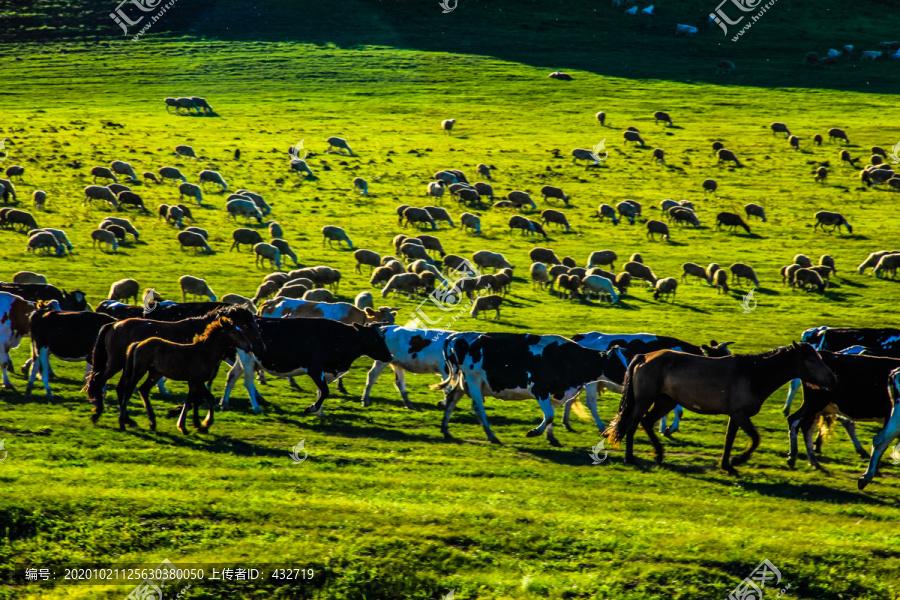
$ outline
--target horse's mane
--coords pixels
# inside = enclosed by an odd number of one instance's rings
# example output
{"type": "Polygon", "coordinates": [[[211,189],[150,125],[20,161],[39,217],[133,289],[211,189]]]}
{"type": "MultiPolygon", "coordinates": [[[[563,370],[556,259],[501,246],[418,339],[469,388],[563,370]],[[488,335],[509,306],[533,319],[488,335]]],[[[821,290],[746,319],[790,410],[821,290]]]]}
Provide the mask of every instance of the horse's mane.
{"type": "Polygon", "coordinates": [[[793,346],[781,346],[761,353],[755,356],[762,358],[767,358],[771,357],[776,356],[789,351],[793,349],[793,346]]]}
{"type": "Polygon", "coordinates": [[[195,343],[206,341],[210,338],[215,335],[221,330],[223,330],[226,326],[233,325],[233,322],[227,316],[221,316],[209,324],[206,328],[203,333],[195,335],[192,342],[195,343]]]}
{"type": "Polygon", "coordinates": [[[232,317],[241,312],[247,309],[241,305],[226,305],[213,308],[204,315],[197,318],[208,318],[212,317],[217,318],[223,316],[232,317]]]}

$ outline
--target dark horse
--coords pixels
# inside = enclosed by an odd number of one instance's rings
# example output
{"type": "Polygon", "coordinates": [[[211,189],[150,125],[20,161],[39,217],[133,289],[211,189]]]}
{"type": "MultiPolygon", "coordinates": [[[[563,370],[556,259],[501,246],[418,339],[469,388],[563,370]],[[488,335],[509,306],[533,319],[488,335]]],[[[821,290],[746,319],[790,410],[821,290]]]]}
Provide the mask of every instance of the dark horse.
{"type": "Polygon", "coordinates": [[[117,389],[119,405],[119,425],[121,430],[131,422],[127,414],[127,404],[141,378],[147,373],[147,378],[138,390],[148,414],[151,430],[156,428],[155,415],[149,400],[149,391],[161,377],[165,377],[178,381],[187,381],[189,386],[188,398],[183,407],[176,427],[183,433],[187,433],[184,426],[188,409],[193,405],[193,426],[204,434],[213,421],[213,407],[215,399],[205,385],[215,374],[222,359],[236,348],[249,352],[253,345],[248,330],[244,330],[227,316],[219,316],[208,324],[202,334],[196,335],[191,343],[182,344],[155,337],[133,343],[128,347],[125,367],[117,389]],[[198,406],[205,397],[209,411],[201,427],[198,418],[198,406]]]}
{"type": "Polygon", "coordinates": [[[624,390],[619,412],[610,427],[609,440],[615,444],[626,438],[626,463],[634,465],[633,438],[639,424],[645,429],[655,450],[657,463],[662,464],[664,450],[653,430],[654,423],[677,405],[701,414],[724,414],[730,416],[721,463],[721,468],[736,476],[735,466],[747,461],[759,444],[759,436],[750,419],[758,413],[765,400],[780,387],[792,379],[799,378],[819,387],[830,388],[836,386],[837,378],[810,344],[792,344],[759,354],[744,354],[712,358],[665,350],[636,355],[629,365],[624,382],[624,390]],[[751,437],[751,444],[743,453],[732,461],[730,455],[738,428],[742,429],[751,437]]]}
{"type": "Polygon", "coordinates": [[[107,383],[115,374],[124,369],[127,349],[132,343],[155,337],[178,343],[190,343],[196,335],[202,333],[210,323],[220,316],[227,316],[239,327],[246,332],[250,332],[258,350],[262,343],[253,313],[244,307],[236,306],[228,306],[215,309],[202,316],[185,319],[180,321],[168,322],[139,318],[131,318],[106,325],[100,330],[93,351],[91,363],[93,370],[85,387],[89,399],[95,405],[91,419],[95,424],[103,412],[105,387],[107,383]]]}

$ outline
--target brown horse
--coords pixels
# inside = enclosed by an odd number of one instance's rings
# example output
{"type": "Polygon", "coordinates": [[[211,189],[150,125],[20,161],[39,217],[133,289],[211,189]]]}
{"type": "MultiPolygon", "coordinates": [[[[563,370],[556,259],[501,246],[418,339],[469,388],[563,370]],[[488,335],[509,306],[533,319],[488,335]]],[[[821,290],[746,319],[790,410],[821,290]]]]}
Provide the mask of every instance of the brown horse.
{"type": "Polygon", "coordinates": [[[171,322],[160,320],[155,320],[162,311],[155,311],[149,314],[155,319],[137,318],[130,318],[104,326],[98,335],[91,358],[92,372],[85,387],[89,399],[94,405],[91,421],[95,424],[104,410],[104,395],[107,382],[125,367],[127,349],[133,343],[156,337],[179,343],[190,343],[196,335],[202,333],[210,323],[220,316],[227,316],[239,327],[246,332],[250,332],[255,345],[262,343],[253,313],[244,307],[236,306],[226,306],[212,309],[204,315],[171,322]]]}
{"type": "Polygon", "coordinates": [[[117,389],[120,413],[119,420],[120,429],[124,429],[126,424],[133,423],[127,416],[127,403],[141,378],[147,373],[147,378],[138,390],[148,414],[151,429],[155,430],[156,424],[155,414],[149,401],[149,391],[161,377],[188,382],[189,388],[188,397],[182,409],[177,426],[182,433],[187,433],[184,427],[187,411],[193,405],[193,423],[195,428],[204,433],[212,423],[214,398],[205,383],[214,376],[222,359],[236,348],[249,352],[252,344],[247,332],[243,330],[228,317],[220,316],[208,325],[202,334],[196,336],[191,344],[182,344],[155,337],[131,344],[128,348],[125,367],[117,389]],[[204,398],[208,401],[209,411],[202,425],[198,421],[198,406],[204,398]]]}
{"type": "Polygon", "coordinates": [[[636,355],[629,365],[624,382],[624,390],[619,412],[610,427],[609,440],[617,445],[622,439],[626,439],[626,464],[635,464],[633,438],[639,424],[645,429],[655,450],[656,462],[662,464],[664,450],[653,430],[654,423],[677,405],[701,414],[724,414],[730,416],[721,463],[721,468],[736,476],[735,466],[747,461],[759,444],[759,436],[750,419],[758,413],[765,400],[780,387],[792,379],[799,378],[813,385],[828,388],[836,386],[837,378],[810,344],[792,344],[759,354],[744,354],[712,358],[665,350],[636,355]],[[731,461],[730,454],[738,428],[742,429],[751,437],[751,443],[741,455],[731,461]]]}

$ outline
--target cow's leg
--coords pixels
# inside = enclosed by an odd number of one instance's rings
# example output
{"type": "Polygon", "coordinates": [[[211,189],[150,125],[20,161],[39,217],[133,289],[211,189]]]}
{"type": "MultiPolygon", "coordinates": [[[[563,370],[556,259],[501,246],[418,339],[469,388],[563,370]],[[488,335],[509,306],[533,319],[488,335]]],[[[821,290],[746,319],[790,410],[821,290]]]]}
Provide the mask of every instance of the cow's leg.
{"type": "Polygon", "coordinates": [[[15,392],[16,390],[12,383],[10,382],[8,372],[11,368],[11,361],[8,352],[8,348],[3,347],[0,356],[0,364],[2,364],[2,376],[4,388],[9,389],[15,392]]]}
{"type": "Polygon", "coordinates": [[[672,434],[676,433],[680,427],[680,422],[683,415],[683,407],[680,405],[676,405],[673,410],[673,418],[672,425],[661,432],[668,438],[672,438],[672,434]]]}
{"type": "Polygon", "coordinates": [[[552,432],[552,428],[555,412],[551,398],[543,399],[536,399],[544,415],[542,422],[535,428],[527,432],[527,437],[534,437],[542,434],[546,430],[548,442],[555,447],[561,447],[560,443],[555,437],[552,432]]]}
{"type": "Polygon", "coordinates": [[[731,463],[730,457],[735,437],[739,427],[738,421],[735,416],[731,416],[728,423],[724,448],[720,464],[721,468],[734,476],[738,476],[738,473],[731,463]]]}
{"type": "Polygon", "coordinates": [[[25,397],[28,398],[32,391],[37,372],[41,371],[42,380],[47,398],[52,400],[52,393],[49,384],[48,359],[49,347],[42,347],[33,358],[31,364],[31,370],[25,392],[25,397]]]}
{"type": "Polygon", "coordinates": [[[751,442],[741,455],[732,460],[731,465],[738,465],[746,463],[750,458],[759,445],[760,439],[759,435],[755,427],[752,423],[749,417],[741,416],[738,424],[743,431],[751,438],[751,442]]]}
{"type": "MultiPolygon", "coordinates": [[[[498,444],[502,443],[494,434],[491,429],[487,419],[481,387],[478,381],[474,386],[471,382],[467,382],[468,386],[469,394],[473,402],[473,412],[480,418],[483,428],[488,439],[491,443],[498,444]]],[[[529,432],[528,436],[537,435],[543,432],[543,427],[536,435],[529,432]]]]}
{"type": "Polygon", "coordinates": [[[348,395],[349,393],[344,386],[342,380],[342,376],[337,378],[337,391],[343,394],[348,395]]]}
{"type": "Polygon", "coordinates": [[[801,380],[798,378],[790,381],[790,387],[783,410],[784,416],[787,417],[790,413],[790,409],[792,401],[794,397],[799,389],[801,385],[801,380]]]}
{"type": "Polygon", "coordinates": [[[847,432],[853,444],[856,451],[860,457],[866,459],[870,458],[869,454],[862,446],[856,434],[855,424],[852,420],[842,416],[837,416],[838,420],[847,432]]]}
{"type": "Polygon", "coordinates": [[[418,407],[410,401],[406,385],[406,371],[399,365],[391,365],[395,376],[394,385],[401,395],[407,408],[414,411],[419,411],[418,407]]]}
{"type": "Polygon", "coordinates": [[[462,387],[450,387],[445,390],[444,399],[442,403],[444,410],[444,414],[442,420],[441,431],[445,440],[452,440],[453,438],[449,431],[449,423],[450,417],[458,402],[464,394],[462,387]]]}
{"type": "Polygon", "coordinates": [[[165,381],[166,383],[167,378],[163,377],[161,377],[156,383],[157,386],[160,392],[160,393],[168,395],[169,394],[165,386],[165,381]]]}
{"type": "Polygon", "coordinates": [[[861,491],[869,484],[876,474],[878,464],[883,454],[892,442],[900,436],[900,409],[898,409],[897,399],[900,394],[900,377],[891,377],[889,381],[889,388],[894,405],[890,417],[880,432],[873,438],[871,454],[867,468],[863,476],[858,479],[858,487],[861,491]]]}
{"type": "Polygon", "coordinates": [[[302,390],[294,378],[295,377],[288,377],[289,384],[291,388],[296,390],[298,391],[302,391],[302,390]]]}
{"type": "Polygon", "coordinates": [[[305,413],[315,413],[319,416],[325,416],[322,407],[324,401],[329,395],[329,391],[328,386],[325,380],[325,374],[320,371],[309,371],[308,374],[313,380],[318,389],[318,394],[316,402],[305,409],[305,413]]]}
{"type": "MultiPolygon", "coordinates": [[[[220,406],[223,411],[229,409],[229,398],[234,386],[239,378],[244,372],[241,359],[232,366],[227,375],[226,383],[220,403],[220,406]]],[[[253,394],[251,392],[251,398],[253,398],[253,394]]],[[[248,385],[248,391],[251,389],[248,385]]]]}
{"type": "Polygon", "coordinates": [[[371,405],[370,396],[371,391],[375,383],[383,371],[391,363],[375,361],[367,374],[366,385],[361,398],[361,403],[363,407],[367,407],[371,405]]]}

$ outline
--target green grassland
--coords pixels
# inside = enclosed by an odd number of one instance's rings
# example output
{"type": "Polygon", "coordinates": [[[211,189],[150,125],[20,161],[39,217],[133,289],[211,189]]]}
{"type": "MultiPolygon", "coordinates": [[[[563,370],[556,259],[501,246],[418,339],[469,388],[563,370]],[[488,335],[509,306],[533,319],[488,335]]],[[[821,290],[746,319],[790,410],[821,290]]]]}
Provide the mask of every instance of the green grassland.
{"type": "MultiPolygon", "coordinates": [[[[467,256],[481,248],[505,253],[517,272],[499,321],[460,317],[455,329],[552,333],[652,331],[698,342],[733,340],[737,352],[755,352],[787,343],[814,325],[894,326],[895,282],[856,275],[855,266],[871,251],[897,245],[896,193],[861,188],[854,169],[840,164],[837,144],[811,145],[811,137],[837,125],[849,131],[851,153],[867,162],[871,145],[896,145],[896,65],[887,61],[823,71],[799,67],[801,53],[784,35],[771,45],[779,63],[765,77],[748,69],[718,80],[683,56],[672,57],[672,74],[651,75],[649,51],[633,59],[637,75],[582,54],[532,50],[496,39],[474,40],[497,16],[478,22],[455,51],[446,39],[429,43],[412,26],[439,18],[411,11],[407,38],[390,41],[393,24],[362,31],[358,14],[329,44],[323,34],[282,41],[285,19],[272,18],[272,38],[249,40],[259,23],[248,16],[246,38],[238,35],[241,12],[220,40],[163,38],[111,44],[68,38],[6,46],[0,128],[11,163],[27,167],[17,191],[26,202],[35,188],[48,192],[47,210],[34,213],[40,225],[64,228],[77,249],[71,259],[26,254],[24,235],[0,230],[0,275],[36,270],[61,287],[83,289],[96,306],[114,281],[129,276],[175,300],[183,273],[206,278],[216,293],[252,294],[264,275],[247,252],[228,252],[234,223],[226,219],[223,194],[209,192],[193,215],[211,235],[212,256],[179,251],[172,226],[128,210],[142,238],[113,255],[91,248],[89,233],[112,210],[81,205],[90,167],[125,159],[139,172],[172,164],[196,183],[199,170],[217,169],[230,184],[263,193],[304,266],[325,264],[342,270],[341,299],[371,288],[348,249],[322,246],[321,227],[340,224],[358,247],[392,254],[399,204],[430,205],[423,193],[434,171],[456,167],[475,177],[475,164],[494,165],[496,192],[525,189],[540,203],[539,187],[556,184],[571,194],[570,233],[552,229],[548,241],[508,234],[509,211],[481,210],[482,237],[443,227],[436,233],[448,252],[467,256]],[[616,305],[559,298],[531,288],[528,250],[541,245],[584,263],[593,250],[614,249],[621,259],[639,251],[658,276],[680,276],[682,262],[751,263],[761,278],[757,310],[744,315],[740,303],[747,286],[724,295],[696,280],[680,286],[675,304],[654,302],[650,290],[637,286],[616,305]],[[822,296],[782,287],[778,269],[798,253],[835,256],[839,273],[822,296]],[[694,201],[703,227],[672,227],[672,243],[647,241],[644,223],[666,197],[694,201]],[[769,223],[752,222],[752,235],[715,231],[716,212],[763,204],[769,223]],[[644,204],[644,217],[633,226],[597,222],[596,206],[629,198],[644,204]],[[164,112],[164,96],[204,95],[217,117],[182,117],[164,112]],[[854,227],[853,235],[814,232],[812,215],[822,209],[841,211],[854,227]],[[288,172],[287,148],[303,139],[316,180],[303,182],[288,172]],[[604,140],[610,156],[598,169],[571,165],[569,151],[604,140]],[[784,121],[804,140],[798,153],[768,130],[771,121],[784,121]],[[709,147],[719,139],[738,154],[745,167],[719,166],[709,147]],[[327,155],[325,138],[346,137],[358,157],[327,155]],[[621,130],[638,126],[649,147],[624,145],[621,130]],[[547,80],[547,68],[567,68],[577,78],[570,83],[547,80]],[[813,170],[828,160],[832,171],[826,184],[813,182],[813,170]],[[194,146],[198,161],[173,156],[177,143],[194,146]],[[360,197],[351,187],[356,175],[369,181],[370,197],[360,197]],[[699,183],[710,176],[720,184],[718,196],[704,195],[699,183]],[[676,127],[653,124],[654,110],[668,110],[676,127]],[[665,148],[668,166],[653,165],[650,149],[665,148]],[[451,137],[438,128],[444,118],[459,119],[451,137]],[[592,116],[600,109],[609,114],[605,129],[592,116]]],[[[345,379],[350,395],[329,398],[324,419],[303,414],[315,390],[306,379],[299,394],[280,379],[262,387],[264,414],[253,415],[242,387],[207,435],[178,435],[172,419],[161,419],[155,434],[135,407],[139,428],[120,433],[111,413],[91,427],[78,365],[55,361],[54,401],[22,399],[23,379],[13,378],[19,392],[0,391],[0,434],[9,456],[0,466],[0,572],[6,572],[2,598],[121,598],[132,588],[13,582],[7,569],[73,564],[258,562],[316,569],[314,580],[290,585],[196,582],[187,598],[438,598],[455,588],[455,598],[723,598],[766,557],[792,586],[783,598],[900,599],[897,468],[886,461],[881,476],[862,494],[854,482],[865,467],[840,430],[825,441],[825,473],[785,467],[787,437],[779,390],[755,420],[764,442],[737,480],[717,470],[726,420],[688,414],[661,467],[651,467],[650,445],[638,434],[639,468],[625,467],[619,448],[594,466],[587,451],[601,440],[590,419],[575,419],[575,434],[557,430],[563,449],[523,435],[541,416],[534,403],[488,400],[488,415],[504,446],[488,445],[466,401],[451,422],[457,442],[442,441],[432,376],[409,376],[416,414],[404,408],[387,375],[375,386],[373,407],[358,407],[369,361],[363,358],[345,379]],[[287,453],[303,439],[310,458],[295,466],[287,453]]],[[[149,208],[178,200],[175,185],[136,185],[149,208]]],[[[765,63],[759,23],[743,38],[749,62],[765,63]]],[[[153,395],[157,409],[182,402],[186,388],[173,381],[169,398],[153,395]]],[[[797,42],[826,44],[823,31],[807,25],[797,42]]],[[[700,39],[681,41],[714,61],[721,56],[700,39]]],[[[618,399],[607,392],[599,410],[606,421],[614,415],[618,399]]],[[[419,301],[390,297],[404,318],[419,301]]],[[[876,42],[887,35],[870,23],[858,27],[876,42]]],[[[860,423],[860,436],[866,446],[877,426],[860,423]]],[[[28,357],[27,343],[13,354],[17,367],[28,357]]],[[[384,3],[387,22],[402,3],[384,3]]],[[[212,26],[198,17],[194,24],[206,36],[212,26]]],[[[771,31],[789,31],[773,13],[771,31]]],[[[454,218],[465,209],[444,198],[454,218]]],[[[555,4],[531,8],[553,14],[555,4]]]]}

